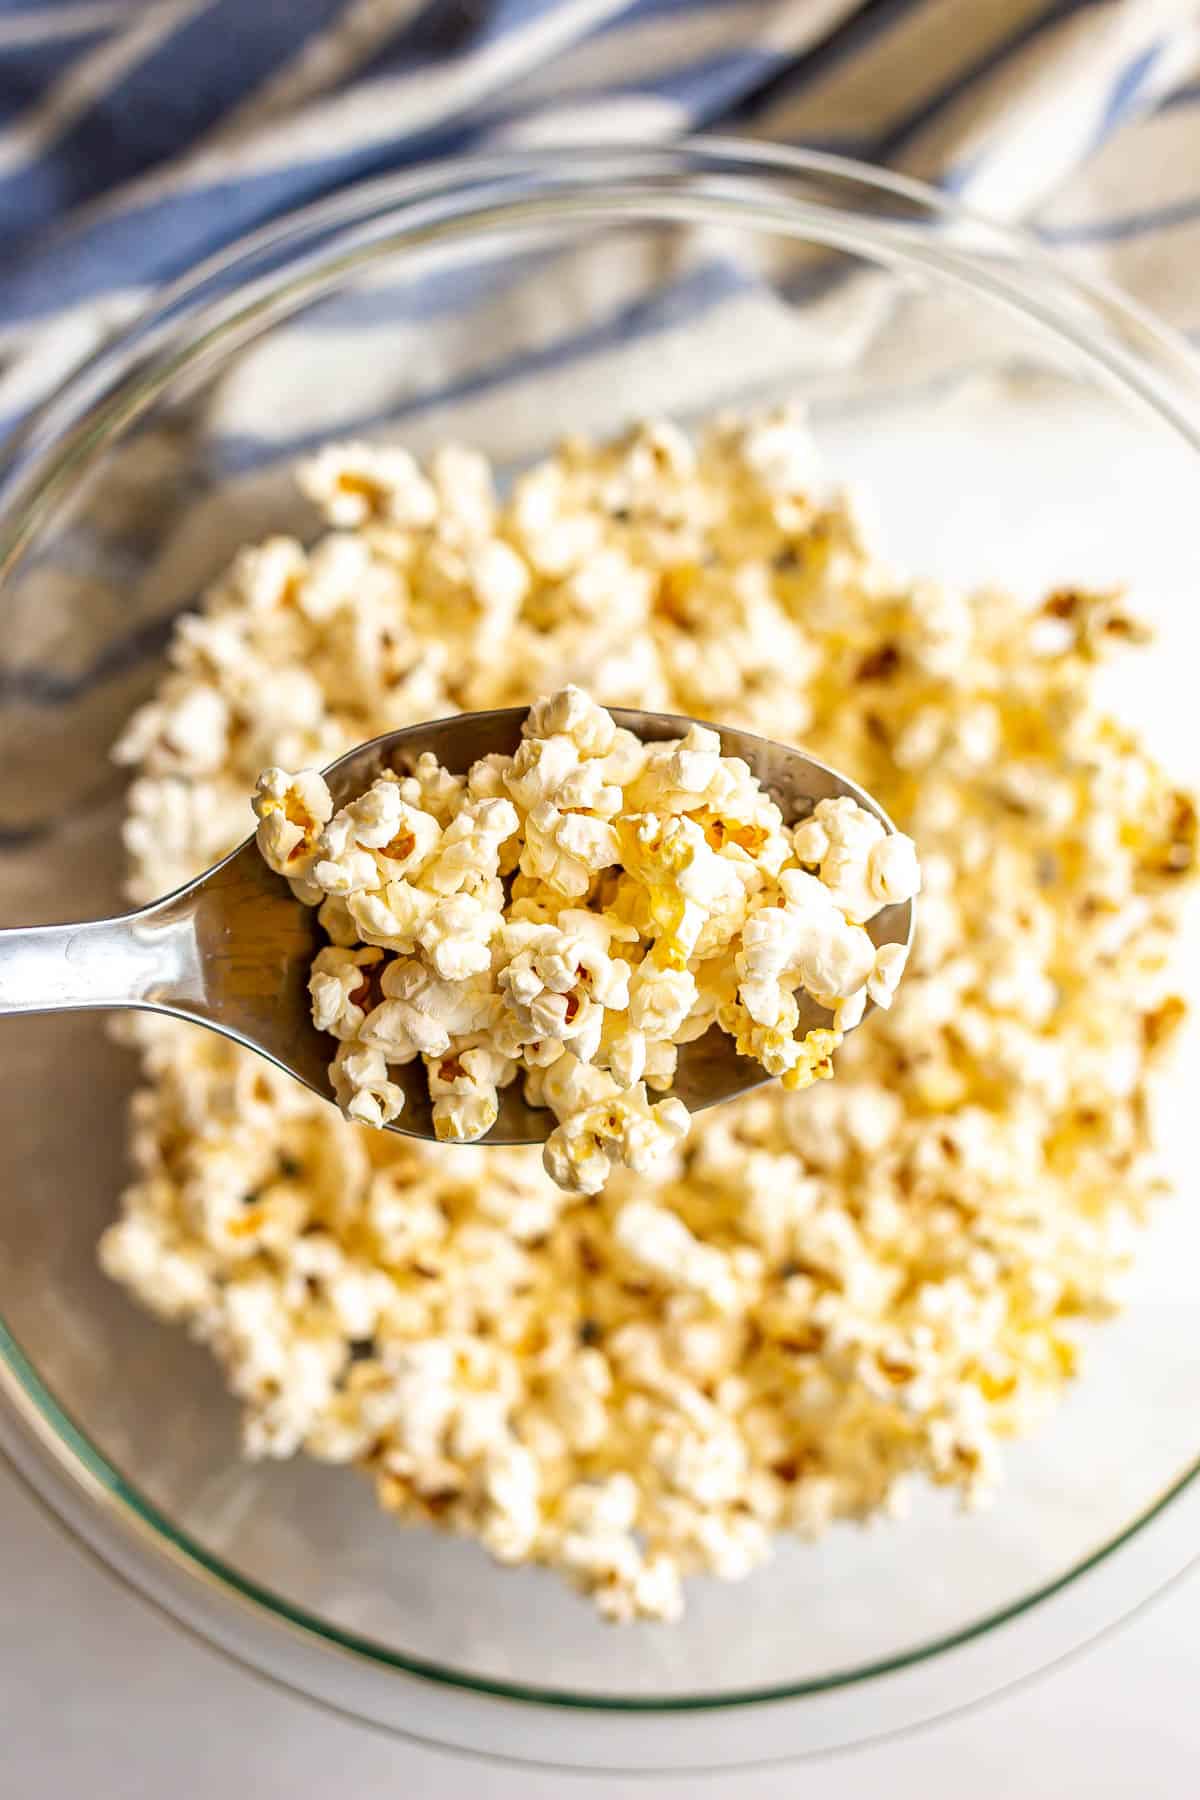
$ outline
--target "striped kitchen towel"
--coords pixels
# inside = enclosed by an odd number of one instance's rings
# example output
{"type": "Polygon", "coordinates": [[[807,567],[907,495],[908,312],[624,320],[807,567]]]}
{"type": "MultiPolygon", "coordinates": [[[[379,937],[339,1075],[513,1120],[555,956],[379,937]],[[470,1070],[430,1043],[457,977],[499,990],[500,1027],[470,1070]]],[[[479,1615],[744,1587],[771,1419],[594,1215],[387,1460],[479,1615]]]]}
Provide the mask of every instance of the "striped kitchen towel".
{"type": "Polygon", "coordinates": [[[9,425],[141,304],[147,293],[266,219],[350,182],[467,149],[583,141],[661,141],[709,128],[851,154],[934,180],[979,208],[1033,225],[1047,240],[1095,263],[1188,333],[1200,328],[1200,7],[1192,0],[428,0],[0,0],[0,425],[9,425]]]}

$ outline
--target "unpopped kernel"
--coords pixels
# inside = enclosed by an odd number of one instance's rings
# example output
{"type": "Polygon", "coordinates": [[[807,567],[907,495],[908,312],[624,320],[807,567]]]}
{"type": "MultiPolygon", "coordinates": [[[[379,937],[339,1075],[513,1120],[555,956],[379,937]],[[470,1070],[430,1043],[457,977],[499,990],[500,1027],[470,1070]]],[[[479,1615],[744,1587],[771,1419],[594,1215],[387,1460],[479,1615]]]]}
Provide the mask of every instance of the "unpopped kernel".
{"type": "MultiPolygon", "coordinates": [[[[1180,901],[1197,845],[1194,803],[1098,702],[1102,662],[1134,652],[1142,630],[1118,594],[1059,590],[1029,605],[994,589],[965,594],[896,576],[870,547],[851,502],[825,492],[809,434],[793,415],[717,423],[696,442],[661,423],[605,447],[572,440],[497,498],[483,458],[445,449],[426,468],[378,447],[330,447],[302,475],[328,522],[308,546],[280,537],[244,552],[175,639],[171,672],[117,749],[134,771],[126,830],[135,898],[148,899],[193,876],[245,836],[247,795],[263,767],[319,768],[370,736],[456,710],[518,705],[580,680],[598,701],[701,716],[797,744],[856,777],[920,843],[923,887],[916,946],[892,1008],[875,1012],[838,1052],[838,1077],[794,1096],[774,1086],[697,1118],[686,1145],[649,1175],[617,1170],[597,1198],[569,1197],[544,1174],[537,1151],[419,1143],[362,1128],[260,1059],[172,1020],[140,1020],[147,1078],[132,1111],[133,1182],[101,1249],[106,1268],[149,1306],[208,1342],[243,1407],[246,1452],[359,1465],[388,1509],[478,1539],[502,1559],[550,1563],[615,1619],[676,1616],[690,1571],[736,1579],[768,1557],[773,1537],[898,1509],[907,1480],[923,1476],[977,1502],[993,1488],[1002,1440],[1042,1415],[1075,1371],[1083,1322],[1111,1312],[1157,1185],[1146,1090],[1183,1011],[1172,970],[1180,901]]],[[[413,843],[392,845],[390,895],[353,885],[324,901],[326,1017],[353,1035],[364,998],[338,948],[369,976],[367,944],[409,957],[434,912],[404,887],[413,843]]],[[[651,1035],[685,1003],[685,984],[651,983],[608,1053],[623,1082],[664,1091],[674,1049],[651,1035]]],[[[847,896],[886,890],[896,873],[830,820],[801,838],[797,880],[831,874],[847,896]]],[[[743,1030],[777,1032],[775,971],[794,946],[787,922],[754,937],[743,1030]]],[[[599,820],[646,766],[644,748],[618,734],[579,799],[599,820]]],[[[396,993],[382,1047],[428,1043],[432,970],[396,993]]],[[[461,782],[424,768],[403,801],[448,831],[464,803],[461,782]]],[[[304,795],[282,793],[278,853],[308,859],[322,823],[304,795]]],[[[535,872],[511,878],[534,927],[579,906],[535,872]]],[[[693,795],[716,779],[703,748],[654,775],[693,795]]],[[[586,1066],[565,1053],[539,1072],[546,1084],[584,1097],[586,1066]]],[[[555,772],[529,751],[525,809],[541,803],[555,772]]],[[[687,911],[662,919],[684,953],[709,927],[687,911]]],[[[756,800],[740,788],[721,804],[755,843],[756,800]]],[[[588,858],[548,820],[545,857],[588,858]]],[[[638,933],[652,918],[644,887],[621,902],[638,933]]],[[[440,853],[444,895],[456,897],[454,842],[440,853]]],[[[530,1020],[552,985],[520,984],[530,1020]]],[[[478,770],[471,802],[506,797],[478,770]]],[[[475,1028],[469,975],[455,1032],[475,1028]]],[[[615,934],[593,956],[625,957],[615,934]]]]}
{"type": "Polygon", "coordinates": [[[400,1116],[405,1096],[387,1069],[423,1058],[437,1139],[464,1143],[482,1138],[497,1121],[500,1089],[523,1076],[527,1098],[558,1115],[543,1156],[547,1174],[570,1193],[597,1194],[616,1165],[644,1174],[683,1143],[690,1119],[678,1099],[648,1100],[645,1074],[669,1089],[679,1046],[715,1022],[793,1089],[830,1074],[840,1029],[797,1030],[801,990],[841,1019],[861,1019],[869,994],[889,1006],[907,953],[901,944],[877,949],[863,926],[886,904],[914,897],[920,881],[914,846],[850,799],[824,800],[788,840],[782,815],[742,760],[722,756],[720,735],[699,725],[667,743],[625,744],[614,763],[615,720],[578,687],[570,685],[532,706],[516,754],[483,758],[461,782],[425,754],[410,778],[387,772],[337,812],[320,773],[266,769],[252,798],[261,853],[306,904],[343,901],[361,944],[349,944],[340,913],[338,940],[315,957],[309,982],[313,1023],[339,1042],[330,1070],[337,1099],[349,1118],[382,1127],[400,1116]]]}

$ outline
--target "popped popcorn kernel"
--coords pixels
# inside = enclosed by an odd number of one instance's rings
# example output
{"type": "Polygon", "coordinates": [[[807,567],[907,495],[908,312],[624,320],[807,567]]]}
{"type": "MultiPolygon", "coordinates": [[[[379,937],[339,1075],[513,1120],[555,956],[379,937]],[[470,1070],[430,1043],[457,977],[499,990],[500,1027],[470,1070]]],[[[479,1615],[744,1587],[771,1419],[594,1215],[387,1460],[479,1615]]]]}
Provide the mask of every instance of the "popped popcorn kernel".
{"type": "Polygon", "coordinates": [[[311,769],[292,775],[277,766],[262,771],[256,784],[252,802],[254,817],[259,821],[256,834],[259,850],[270,869],[294,881],[306,882],[319,854],[320,833],[333,813],[332,801],[322,775],[311,769]]]}
{"type": "Polygon", "coordinates": [[[613,1166],[619,1164],[638,1173],[646,1173],[685,1137],[691,1121],[683,1103],[670,1096],[655,1104],[649,1104],[643,1084],[579,1111],[569,1112],[546,1140],[543,1163],[551,1178],[570,1193],[593,1194],[601,1191],[613,1166]]]}

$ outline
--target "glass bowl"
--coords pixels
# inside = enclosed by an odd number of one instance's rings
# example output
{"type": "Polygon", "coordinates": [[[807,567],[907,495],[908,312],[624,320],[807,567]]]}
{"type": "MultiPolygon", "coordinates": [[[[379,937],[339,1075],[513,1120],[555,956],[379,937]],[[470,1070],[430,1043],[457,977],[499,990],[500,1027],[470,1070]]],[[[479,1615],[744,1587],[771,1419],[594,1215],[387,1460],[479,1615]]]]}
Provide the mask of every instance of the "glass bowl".
{"type": "MultiPolygon", "coordinates": [[[[871,488],[887,550],[913,571],[1017,586],[1125,580],[1162,635],[1115,696],[1142,718],[1179,778],[1197,773],[1195,561],[1200,377],[1186,350],[1117,297],[1071,277],[1019,234],[974,218],[925,188],[829,158],[712,142],[671,149],[550,151],[464,162],[359,187],[268,227],[180,282],[59,390],[10,448],[0,493],[4,631],[0,652],[0,904],[4,925],[92,916],[120,909],[122,784],[107,755],[124,718],[153,688],[172,621],[248,536],[313,526],[285,475],[296,453],[335,434],[391,435],[423,453],[450,436],[480,445],[511,473],[569,430],[605,434],[650,413],[693,421],[719,407],[803,397],[833,473],[871,488]]],[[[712,1767],[854,1743],[964,1704],[1080,1644],[1182,1569],[1197,1538],[1200,1252],[1188,1178],[1146,1236],[1128,1311],[1087,1338],[1084,1374],[1054,1419],[1010,1452],[1006,1485],[992,1510],[961,1517],[937,1493],[921,1494],[906,1523],[836,1528],[818,1544],[783,1543],[773,1564],[741,1584],[696,1581],[681,1625],[608,1628],[551,1574],[500,1569],[475,1544],[399,1526],[376,1511],[368,1483],[311,1462],[250,1466],[237,1458],[236,1410],[206,1352],[141,1312],[95,1268],[95,1244],[124,1178],[124,1103],[136,1070],[95,1017],[0,1021],[0,1439],[20,1472],[68,1526],[146,1594],[244,1663],[327,1704],[403,1733],[500,1756],[588,1767],[712,1767]]],[[[1190,1046],[1161,1109],[1169,1154],[1186,1174],[1190,1046]]]]}

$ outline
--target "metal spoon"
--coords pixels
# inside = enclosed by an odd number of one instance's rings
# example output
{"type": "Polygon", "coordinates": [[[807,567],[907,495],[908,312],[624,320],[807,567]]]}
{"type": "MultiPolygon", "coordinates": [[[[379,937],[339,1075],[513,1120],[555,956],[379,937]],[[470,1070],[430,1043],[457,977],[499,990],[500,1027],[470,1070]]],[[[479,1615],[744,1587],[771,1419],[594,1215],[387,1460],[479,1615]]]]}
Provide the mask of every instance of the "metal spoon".
{"type": "MultiPolygon", "coordinates": [[[[324,940],[314,911],[294,899],[285,881],[267,868],[252,837],[217,866],[171,895],[131,915],[96,922],[0,930],[0,1015],[129,1007],[163,1013],[205,1025],[264,1056],[326,1099],[332,1095],[327,1070],[335,1044],[311,1022],[307,985],[310,963],[324,940]]],[[[406,774],[426,750],[453,773],[464,773],[487,752],[513,754],[519,743],[528,708],[516,707],[424,723],[381,737],[346,754],[325,772],[336,806],[356,797],[386,768],[406,774]]],[[[893,832],[895,827],[876,801],[860,787],[801,752],[741,731],[718,727],[724,755],[743,758],[792,824],[805,817],[822,798],[849,795],[893,832]]],[[[716,1027],[681,1050],[673,1091],[693,1113],[770,1080],[759,1063],[738,1056],[729,1037],[716,1027]]],[[[501,1092],[498,1120],[484,1141],[495,1145],[543,1142],[556,1121],[549,1111],[528,1106],[517,1081],[501,1092]]],[[[405,1109],[391,1129],[413,1137],[434,1139],[424,1065],[419,1061],[389,1071],[406,1093],[405,1109]]],[[[610,707],[613,720],[646,741],[680,737],[697,721],[683,717],[610,707]]],[[[866,927],[876,945],[911,942],[915,906],[909,902],[884,908],[866,927]]],[[[829,1015],[801,994],[800,1031],[829,1022],[829,1015]]]]}

